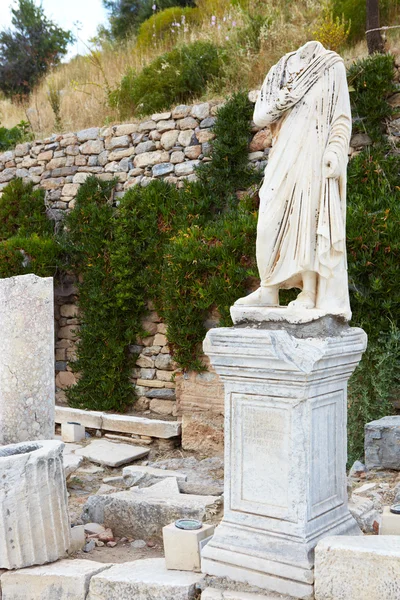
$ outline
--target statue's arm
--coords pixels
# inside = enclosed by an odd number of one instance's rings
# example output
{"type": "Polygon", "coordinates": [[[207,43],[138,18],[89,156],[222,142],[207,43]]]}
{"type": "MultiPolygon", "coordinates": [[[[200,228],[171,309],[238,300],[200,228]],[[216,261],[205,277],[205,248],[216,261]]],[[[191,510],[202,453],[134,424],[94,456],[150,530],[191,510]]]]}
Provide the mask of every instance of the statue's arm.
{"type": "Polygon", "coordinates": [[[333,67],[335,74],[335,80],[337,88],[337,100],[331,124],[331,128],[328,142],[324,157],[324,164],[327,177],[337,177],[341,176],[346,168],[348,157],[348,151],[351,133],[351,115],[350,102],[347,84],[345,67],[342,62],[338,62],[333,67]]]}
{"type": "Polygon", "coordinates": [[[258,127],[265,127],[277,121],[288,108],[286,104],[287,96],[289,92],[282,84],[282,71],[283,65],[281,60],[271,68],[265,79],[257,99],[254,111],[253,120],[258,127]]]}

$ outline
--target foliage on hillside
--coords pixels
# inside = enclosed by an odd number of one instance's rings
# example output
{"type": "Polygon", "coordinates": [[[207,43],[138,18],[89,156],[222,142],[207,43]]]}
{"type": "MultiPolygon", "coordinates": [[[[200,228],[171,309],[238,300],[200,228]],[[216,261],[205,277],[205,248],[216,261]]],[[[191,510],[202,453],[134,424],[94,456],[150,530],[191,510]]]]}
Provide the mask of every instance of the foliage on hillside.
{"type": "Polygon", "coordinates": [[[65,31],[56,25],[46,17],[41,6],[37,6],[33,0],[18,0],[18,6],[11,8],[13,29],[0,31],[0,90],[8,97],[23,97],[28,95],[50,69],[59,63],[62,56],[66,54],[68,44],[73,40],[71,32],[65,31]]]}
{"type": "Polygon", "coordinates": [[[138,74],[132,71],[128,72],[122,80],[119,88],[111,94],[109,100],[111,105],[118,109],[122,118],[127,117],[132,114],[140,115],[159,112],[168,108],[172,105],[187,102],[201,94],[210,80],[217,78],[221,71],[223,60],[221,52],[213,45],[207,42],[195,42],[195,43],[175,49],[159,57],[138,74]]]}
{"type": "Polygon", "coordinates": [[[9,277],[32,272],[40,276],[51,276],[55,274],[60,263],[60,247],[53,235],[53,227],[46,214],[43,190],[33,190],[33,183],[25,183],[20,179],[14,179],[4,190],[0,199],[0,278],[9,277]]]}

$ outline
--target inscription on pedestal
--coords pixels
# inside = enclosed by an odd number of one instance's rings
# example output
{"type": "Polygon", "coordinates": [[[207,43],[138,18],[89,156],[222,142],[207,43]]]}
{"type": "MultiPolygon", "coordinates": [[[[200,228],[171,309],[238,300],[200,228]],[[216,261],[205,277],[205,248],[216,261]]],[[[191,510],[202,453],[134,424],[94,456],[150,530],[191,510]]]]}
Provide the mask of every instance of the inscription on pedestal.
{"type": "Polygon", "coordinates": [[[248,511],[265,516],[287,516],[289,503],[288,494],[289,485],[290,451],[290,413],[288,409],[280,406],[275,406],[272,399],[248,395],[232,394],[232,418],[234,435],[232,440],[233,452],[231,499],[231,508],[235,510],[248,511]]]}

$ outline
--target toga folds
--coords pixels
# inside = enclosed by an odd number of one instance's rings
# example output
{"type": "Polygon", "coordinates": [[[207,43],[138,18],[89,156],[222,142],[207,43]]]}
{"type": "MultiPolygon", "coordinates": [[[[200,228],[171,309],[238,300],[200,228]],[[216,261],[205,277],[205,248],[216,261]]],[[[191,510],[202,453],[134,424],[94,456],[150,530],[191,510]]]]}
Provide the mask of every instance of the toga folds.
{"type": "Polygon", "coordinates": [[[288,78],[287,62],[294,53],[286,54],[268,73],[255,106],[254,121],[259,127],[272,126],[274,140],[260,193],[260,204],[257,235],[257,259],[262,286],[277,285],[281,288],[302,287],[301,272],[314,270],[318,275],[316,308],[324,310],[329,306],[329,313],[351,317],[348,292],[345,230],[346,202],[346,174],[351,126],[351,112],[344,64],[339,55],[325,49],[319,42],[310,42],[315,46],[303,69],[288,78]],[[340,171],[339,177],[327,178],[324,173],[323,158],[326,151],[333,151],[338,156],[340,171]]]}

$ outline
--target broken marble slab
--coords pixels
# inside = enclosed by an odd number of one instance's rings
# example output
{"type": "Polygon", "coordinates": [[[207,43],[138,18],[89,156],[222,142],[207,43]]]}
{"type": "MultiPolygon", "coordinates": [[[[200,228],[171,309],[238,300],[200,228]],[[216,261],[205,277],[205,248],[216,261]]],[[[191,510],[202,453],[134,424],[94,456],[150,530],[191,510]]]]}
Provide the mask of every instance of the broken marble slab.
{"type": "Polygon", "coordinates": [[[102,439],[91,441],[88,445],[75,451],[75,454],[83,457],[94,463],[111,467],[118,467],[149,455],[149,448],[148,448],[126,444],[115,443],[102,439]]]}
{"type": "Polygon", "coordinates": [[[161,537],[163,527],[178,519],[184,518],[197,519],[201,521],[210,521],[218,512],[222,504],[222,497],[181,494],[175,477],[170,477],[148,488],[139,488],[135,487],[125,491],[118,492],[103,496],[99,495],[89,497],[83,509],[82,519],[84,523],[93,522],[104,524],[112,529],[116,536],[131,536],[137,538],[161,537]]]}
{"type": "Polygon", "coordinates": [[[83,461],[83,457],[72,454],[68,454],[63,456],[63,461],[65,477],[67,479],[79,468],[83,461]]]}
{"type": "Polygon", "coordinates": [[[76,559],[74,560],[63,560],[39,567],[21,569],[16,571],[8,571],[1,576],[1,588],[4,600],[86,600],[91,577],[109,568],[110,564],[97,563],[93,561],[76,559]]]}
{"type": "Polygon", "coordinates": [[[224,462],[222,458],[218,457],[214,457],[198,460],[194,457],[188,457],[184,458],[177,458],[167,459],[156,462],[150,463],[149,466],[155,468],[167,469],[171,471],[176,470],[188,476],[186,480],[178,479],[179,488],[181,492],[187,494],[210,495],[221,495],[224,490],[224,479],[223,475],[224,467],[224,462]]]}
{"type": "Polygon", "coordinates": [[[123,467],[123,478],[124,482],[127,487],[137,486],[142,487],[148,487],[160,481],[169,477],[174,477],[180,481],[187,481],[187,476],[186,474],[171,470],[138,465],[123,467]]]}
{"type": "Polygon", "coordinates": [[[118,564],[91,578],[88,600],[130,600],[134,598],[154,600],[193,600],[197,595],[197,590],[204,578],[203,574],[170,570],[166,570],[164,558],[153,558],[118,564]]]}

